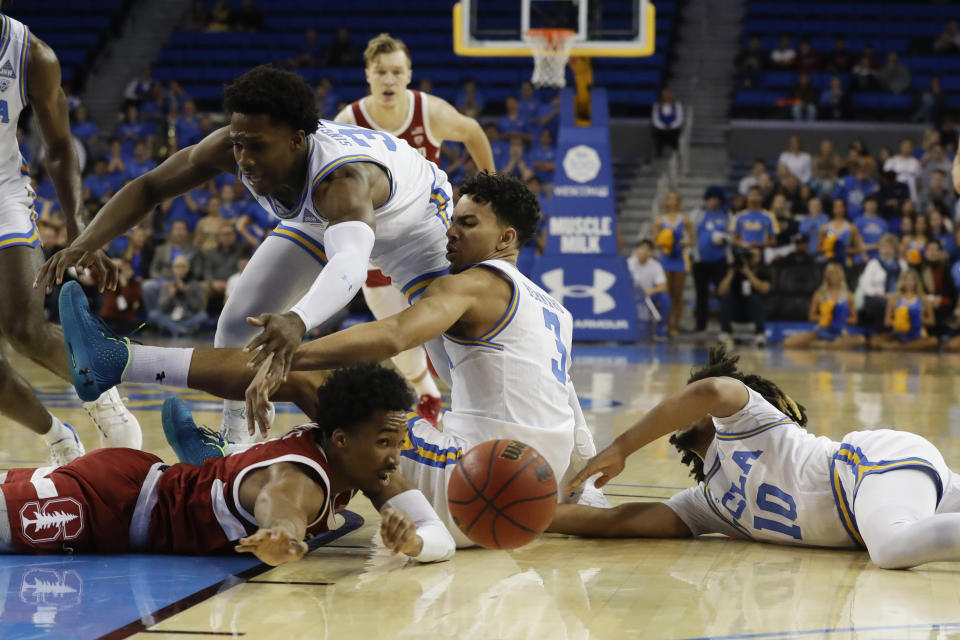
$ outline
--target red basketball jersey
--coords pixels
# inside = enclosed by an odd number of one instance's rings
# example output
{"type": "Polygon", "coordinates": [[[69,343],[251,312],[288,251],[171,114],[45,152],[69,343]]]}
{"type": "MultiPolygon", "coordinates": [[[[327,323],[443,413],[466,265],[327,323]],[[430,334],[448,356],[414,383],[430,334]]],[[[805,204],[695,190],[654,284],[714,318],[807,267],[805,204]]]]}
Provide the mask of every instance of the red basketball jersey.
{"type": "MultiPolygon", "coordinates": [[[[315,440],[316,426],[307,424],[293,429],[282,437],[254,445],[243,451],[225,457],[209,459],[201,466],[178,464],[163,471],[156,483],[155,498],[148,496],[146,501],[153,499],[156,505],[151,511],[144,551],[205,554],[226,547],[240,538],[254,533],[258,528],[254,515],[243,508],[239,500],[239,487],[246,474],[256,469],[282,462],[298,463],[310,469],[315,480],[322,486],[327,495],[326,507],[307,528],[308,537],[336,528],[341,524],[336,517],[353,495],[352,491],[330,497],[329,467],[325,454],[315,440]]],[[[136,531],[138,524],[135,517],[131,530],[136,531]]]]}
{"type": "Polygon", "coordinates": [[[416,149],[430,161],[439,164],[441,140],[435,139],[430,130],[427,106],[427,94],[414,90],[407,90],[411,96],[412,104],[406,121],[397,131],[388,131],[372,120],[363,105],[363,99],[351,103],[351,113],[356,124],[365,128],[383,131],[404,140],[412,147],[416,149]]]}

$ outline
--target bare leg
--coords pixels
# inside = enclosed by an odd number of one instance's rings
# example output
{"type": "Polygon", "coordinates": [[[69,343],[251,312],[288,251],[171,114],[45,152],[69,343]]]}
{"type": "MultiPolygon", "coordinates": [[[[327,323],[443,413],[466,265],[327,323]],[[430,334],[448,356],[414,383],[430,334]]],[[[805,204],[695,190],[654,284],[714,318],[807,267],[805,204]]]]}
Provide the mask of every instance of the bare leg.
{"type": "Polygon", "coordinates": [[[667,272],[666,276],[669,294],[671,301],[671,306],[668,319],[668,331],[671,335],[676,333],[683,310],[683,289],[686,277],[686,272],[667,272]]]}
{"type": "Polygon", "coordinates": [[[43,262],[42,250],[38,247],[16,246],[0,250],[0,271],[2,275],[0,288],[5,302],[0,307],[0,330],[18,352],[28,357],[65,380],[70,381],[70,371],[61,328],[44,320],[44,290],[33,287],[33,281],[43,262]]]}
{"type": "Polygon", "coordinates": [[[788,336],[783,340],[783,348],[809,348],[817,338],[815,331],[809,331],[788,336]]]}
{"type": "Polygon", "coordinates": [[[671,508],[662,503],[634,503],[625,503],[609,509],[605,509],[573,504],[559,504],[547,532],[590,537],[623,538],[636,537],[659,538],[669,538],[690,537],[690,531],[671,508]]]}
{"type": "Polygon", "coordinates": [[[866,345],[866,337],[859,335],[846,335],[836,339],[832,342],[825,345],[826,348],[836,350],[854,349],[862,347],[866,345]]]}
{"type": "MultiPolygon", "coordinates": [[[[7,359],[0,352],[0,413],[9,418],[25,426],[39,435],[45,434],[51,429],[52,417],[37,398],[32,387],[28,384],[26,380],[11,367],[7,359]]],[[[66,350],[61,347],[61,352],[66,350]]]]}

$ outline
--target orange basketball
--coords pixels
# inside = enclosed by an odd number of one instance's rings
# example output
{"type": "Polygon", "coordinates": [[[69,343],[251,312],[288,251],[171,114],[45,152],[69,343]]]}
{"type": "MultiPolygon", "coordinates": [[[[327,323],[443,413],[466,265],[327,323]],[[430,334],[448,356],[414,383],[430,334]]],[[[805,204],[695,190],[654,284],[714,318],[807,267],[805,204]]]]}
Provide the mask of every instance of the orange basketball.
{"type": "Polygon", "coordinates": [[[456,466],[448,484],[448,504],[450,512],[461,531],[476,543],[487,548],[510,549],[521,547],[538,537],[550,524],[557,506],[557,480],[549,463],[533,447],[515,440],[500,439],[484,442],[467,451],[456,466]]]}

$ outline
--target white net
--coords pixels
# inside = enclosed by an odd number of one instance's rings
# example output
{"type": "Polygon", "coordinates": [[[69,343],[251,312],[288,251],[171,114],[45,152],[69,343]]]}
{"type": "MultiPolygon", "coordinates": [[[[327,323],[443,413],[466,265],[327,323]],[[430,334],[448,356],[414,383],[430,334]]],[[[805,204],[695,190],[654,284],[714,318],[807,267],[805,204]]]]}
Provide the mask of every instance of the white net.
{"type": "Polygon", "coordinates": [[[565,73],[573,42],[575,31],[564,29],[532,29],[527,32],[528,39],[534,58],[534,68],[531,80],[532,84],[537,87],[553,87],[560,88],[566,85],[565,73]]]}

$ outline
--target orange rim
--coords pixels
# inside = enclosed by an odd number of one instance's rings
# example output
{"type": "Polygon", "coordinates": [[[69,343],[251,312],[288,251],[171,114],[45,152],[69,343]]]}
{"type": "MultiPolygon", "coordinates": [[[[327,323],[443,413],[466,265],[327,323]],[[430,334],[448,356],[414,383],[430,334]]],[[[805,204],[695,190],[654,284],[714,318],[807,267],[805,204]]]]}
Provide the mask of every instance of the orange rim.
{"type": "Polygon", "coordinates": [[[533,28],[526,31],[527,37],[544,43],[550,47],[557,47],[576,35],[575,31],[571,29],[561,28],[533,28]]]}

